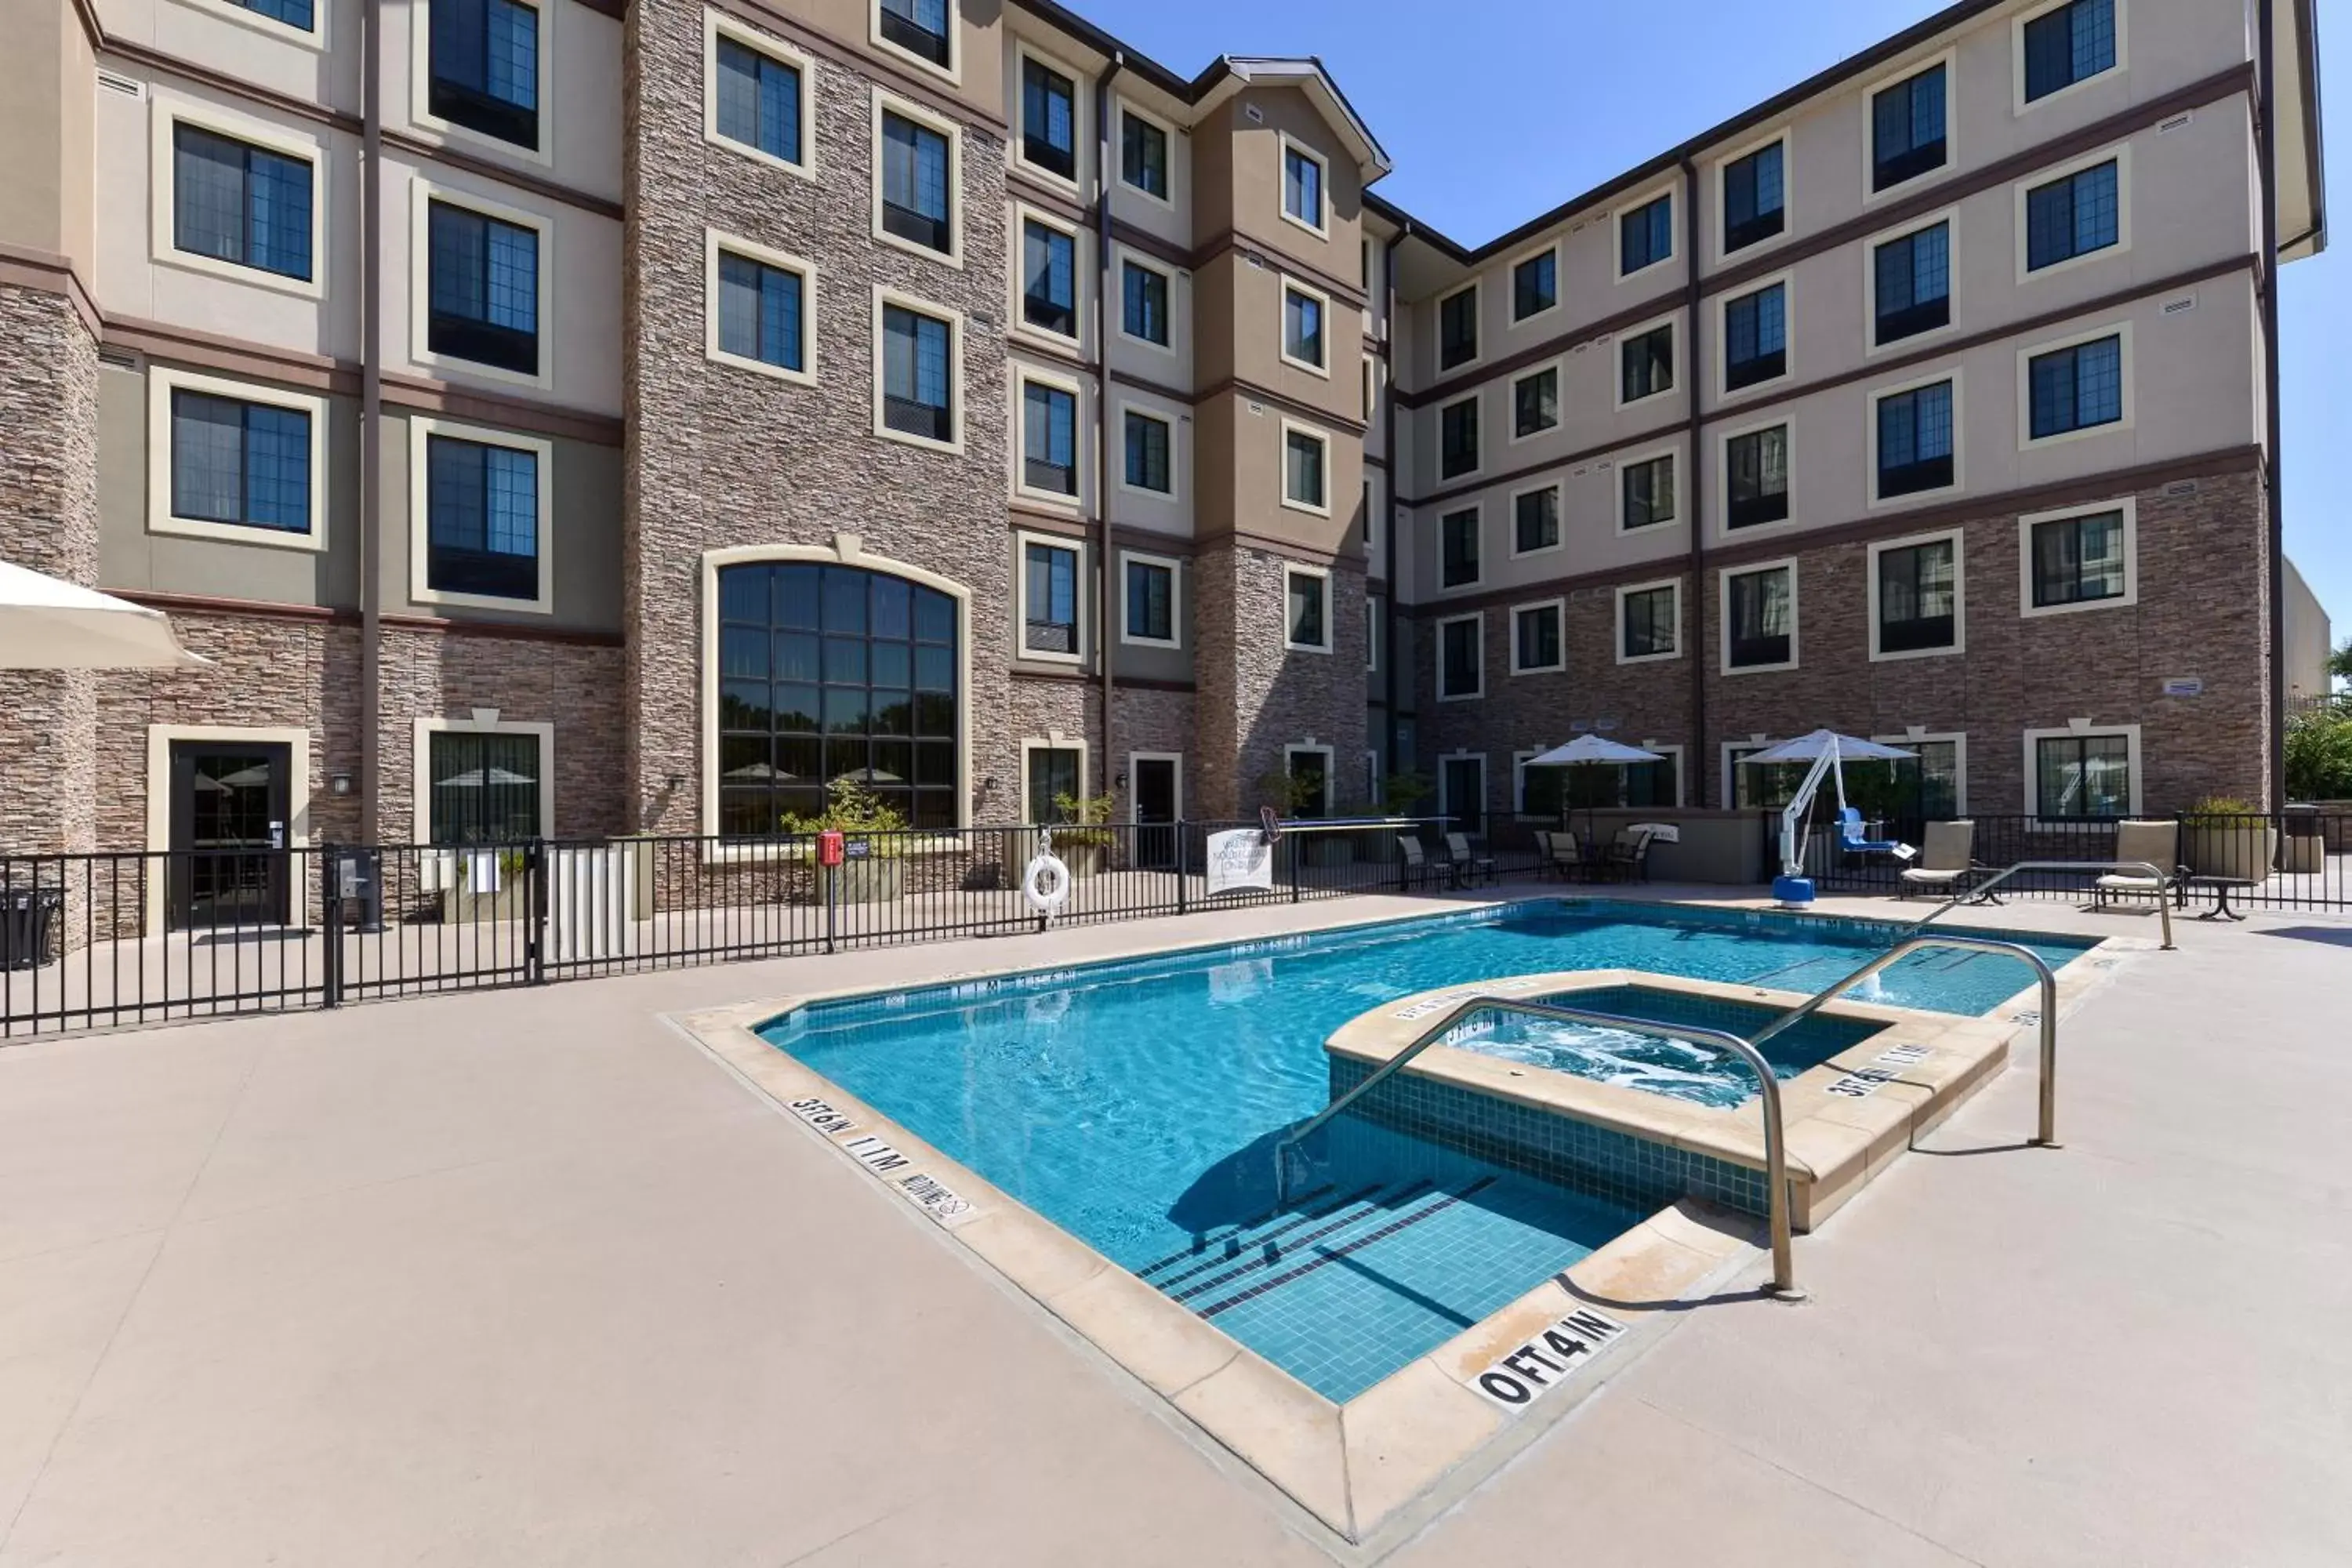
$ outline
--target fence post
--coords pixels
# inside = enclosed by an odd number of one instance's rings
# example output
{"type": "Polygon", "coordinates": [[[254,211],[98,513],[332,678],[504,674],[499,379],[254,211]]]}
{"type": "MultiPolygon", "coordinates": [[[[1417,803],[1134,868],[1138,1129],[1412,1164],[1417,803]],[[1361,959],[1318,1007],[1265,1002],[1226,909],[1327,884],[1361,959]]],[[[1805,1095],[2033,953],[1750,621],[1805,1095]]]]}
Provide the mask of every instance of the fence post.
{"type": "Polygon", "coordinates": [[[810,853],[816,863],[814,868],[824,892],[825,921],[824,951],[829,956],[836,952],[836,912],[842,867],[827,867],[823,863],[821,847],[813,840],[810,853]]]}
{"type": "Polygon", "coordinates": [[[1177,913],[1181,915],[1188,912],[1189,894],[1189,880],[1187,868],[1189,826],[1180,818],[1174,826],[1176,844],[1175,869],[1177,900],[1176,904],[1177,913]]]}
{"type": "Polygon", "coordinates": [[[545,950],[550,906],[548,883],[549,859],[545,840],[533,837],[526,847],[525,869],[529,886],[529,931],[526,947],[526,983],[532,984],[546,984],[545,950]]]}
{"type": "Polygon", "coordinates": [[[1296,904],[1301,901],[1300,863],[1302,840],[1296,832],[1283,834],[1281,841],[1288,846],[1290,888],[1292,901],[1296,904]]]}
{"type": "Polygon", "coordinates": [[[329,1008],[340,1006],[342,997],[342,936],[341,858],[336,845],[331,841],[320,845],[321,873],[321,913],[324,934],[322,963],[322,1004],[329,1008]]]}

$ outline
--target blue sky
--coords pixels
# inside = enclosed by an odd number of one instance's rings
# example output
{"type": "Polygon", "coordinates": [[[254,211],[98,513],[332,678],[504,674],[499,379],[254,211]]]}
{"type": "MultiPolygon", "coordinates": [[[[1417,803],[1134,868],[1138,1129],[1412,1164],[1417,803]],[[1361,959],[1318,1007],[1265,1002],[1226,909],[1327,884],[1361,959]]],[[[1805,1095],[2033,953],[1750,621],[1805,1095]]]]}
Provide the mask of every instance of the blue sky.
{"type": "MultiPolygon", "coordinates": [[[[1067,0],[1089,19],[1186,77],[1220,54],[1319,54],[1398,164],[1381,194],[1464,243],[1478,244],[1940,9],[1940,0],[1811,0],[1775,16],[1803,18],[1801,26],[1756,27],[1754,0],[1067,0]]],[[[2337,641],[2352,635],[2352,539],[2333,463],[2352,451],[2352,398],[2332,398],[2328,377],[2352,346],[2352,233],[2338,223],[2336,249],[2283,272],[2287,547],[2334,618],[2337,641]]],[[[2333,71],[2322,91],[2337,110],[2326,130],[2339,205],[2352,196],[2352,85],[2333,71]]],[[[2323,48],[2352,49],[2352,0],[2318,0],[2323,48]]]]}

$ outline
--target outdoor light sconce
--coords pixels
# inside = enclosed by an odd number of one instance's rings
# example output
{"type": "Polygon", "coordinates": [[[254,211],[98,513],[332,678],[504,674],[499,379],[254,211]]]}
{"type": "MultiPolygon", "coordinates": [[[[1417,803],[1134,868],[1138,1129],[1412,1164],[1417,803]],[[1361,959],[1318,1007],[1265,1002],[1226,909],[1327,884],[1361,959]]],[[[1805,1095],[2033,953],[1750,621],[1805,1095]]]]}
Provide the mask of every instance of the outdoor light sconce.
{"type": "Polygon", "coordinates": [[[667,792],[675,793],[681,789],[687,781],[685,775],[674,773],[666,776],[666,788],[667,792]]]}
{"type": "Polygon", "coordinates": [[[350,796],[354,792],[354,782],[352,774],[345,770],[331,773],[328,783],[331,795],[339,796],[350,796]]]}
{"type": "Polygon", "coordinates": [[[1124,769],[1120,769],[1115,773],[1114,785],[1116,789],[1124,790],[1128,784],[1128,772],[1124,769]]]}

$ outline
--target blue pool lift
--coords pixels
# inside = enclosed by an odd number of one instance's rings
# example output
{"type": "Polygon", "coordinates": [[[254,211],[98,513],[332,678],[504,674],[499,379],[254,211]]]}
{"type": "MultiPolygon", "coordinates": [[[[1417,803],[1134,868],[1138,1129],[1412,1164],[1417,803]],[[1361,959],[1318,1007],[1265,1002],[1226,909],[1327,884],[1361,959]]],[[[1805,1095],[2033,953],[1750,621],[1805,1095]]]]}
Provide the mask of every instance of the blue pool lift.
{"type": "Polygon", "coordinates": [[[1803,875],[1801,824],[1825,777],[1834,778],[1839,804],[1839,828],[1842,847],[1849,851],[1888,854],[1907,861],[1916,851],[1897,840],[1866,839],[1860,812],[1847,803],[1842,766],[1845,761],[1897,761],[1914,759],[1917,753],[1822,729],[1741,759],[1748,765],[1810,763],[1810,771],[1782,814],[1780,874],[1773,882],[1773,897],[1781,908],[1801,910],[1812,904],[1815,890],[1812,881],[1803,875]]]}

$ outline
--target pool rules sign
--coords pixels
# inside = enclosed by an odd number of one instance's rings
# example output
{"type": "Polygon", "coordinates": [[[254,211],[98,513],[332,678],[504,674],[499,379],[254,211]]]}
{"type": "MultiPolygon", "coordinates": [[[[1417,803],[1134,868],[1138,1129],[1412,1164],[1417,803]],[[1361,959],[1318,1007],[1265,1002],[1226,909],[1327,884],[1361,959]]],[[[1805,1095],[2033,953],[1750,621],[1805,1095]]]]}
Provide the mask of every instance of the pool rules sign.
{"type": "Polygon", "coordinates": [[[1574,1377],[1605,1344],[1625,1331],[1625,1325],[1588,1307],[1559,1319],[1496,1362],[1475,1379],[1475,1386],[1493,1403],[1507,1410],[1523,1409],[1542,1394],[1574,1377]]]}
{"type": "Polygon", "coordinates": [[[1273,845],[1267,835],[1255,827],[1215,833],[1207,838],[1206,889],[1210,896],[1247,889],[1272,889],[1273,845]]]}

